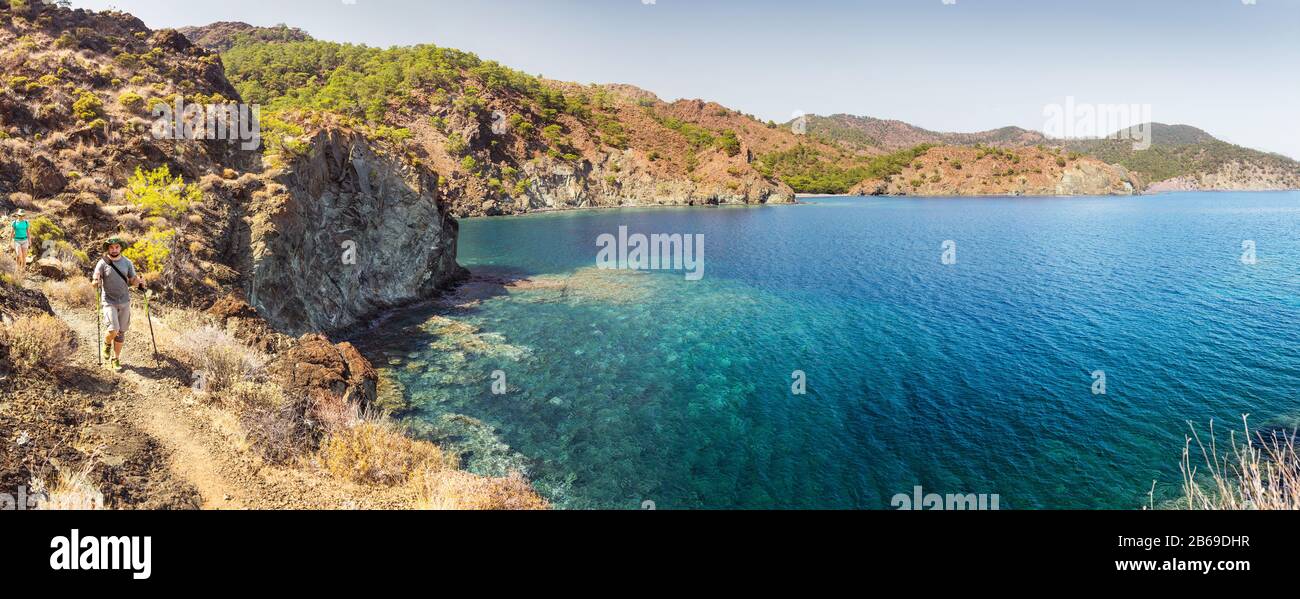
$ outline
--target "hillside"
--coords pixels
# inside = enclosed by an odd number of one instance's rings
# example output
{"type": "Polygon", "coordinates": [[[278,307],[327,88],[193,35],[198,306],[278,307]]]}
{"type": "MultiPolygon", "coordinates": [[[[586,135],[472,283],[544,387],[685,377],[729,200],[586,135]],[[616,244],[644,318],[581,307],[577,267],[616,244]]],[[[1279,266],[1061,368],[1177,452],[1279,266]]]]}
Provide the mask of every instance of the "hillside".
{"type": "Polygon", "coordinates": [[[829,116],[809,115],[805,116],[808,136],[838,143],[851,150],[869,152],[891,152],[925,144],[934,145],[985,145],[997,147],[1024,147],[1044,144],[1049,140],[1041,133],[1014,127],[1006,127],[994,130],[974,133],[947,133],[931,131],[898,120],[885,120],[862,116],[836,114],[829,116]]]}
{"type": "Polygon", "coordinates": [[[177,244],[196,250],[176,259],[174,267],[191,274],[166,290],[170,298],[197,302],[210,301],[237,280],[233,273],[216,259],[223,249],[213,244],[214,229],[230,212],[228,204],[204,202],[190,214],[165,214],[128,201],[127,189],[137,170],[166,169],[167,174],[193,183],[210,174],[236,176],[256,167],[257,157],[226,143],[192,142],[154,138],[149,110],[155,104],[224,102],[239,95],[225,78],[219,59],[173,31],[151,31],[129,14],[47,9],[9,14],[0,23],[0,84],[0,211],[22,208],[39,214],[55,232],[46,239],[59,242],[55,256],[67,264],[79,263],[78,251],[93,252],[94,241],[119,232],[136,239],[178,228],[177,244]]]}
{"type": "MultiPolygon", "coordinates": [[[[355,347],[323,335],[350,331],[382,310],[430,298],[466,275],[455,259],[457,228],[438,172],[418,156],[405,152],[399,135],[324,111],[291,111],[263,117],[261,146],[228,127],[205,129],[203,122],[234,124],[203,106],[236,106],[246,101],[227,78],[221,58],[172,30],[153,31],[129,14],[0,1],[0,214],[26,210],[35,258],[21,270],[9,252],[0,253],[0,438],[18,440],[0,455],[0,484],[50,490],[51,499],[98,497],[98,508],[539,508],[547,505],[521,476],[483,477],[459,470],[459,458],[425,440],[408,437],[388,416],[404,406],[355,347]],[[133,332],[122,372],[98,368],[95,291],[86,278],[109,236],[120,237],[154,297],[150,333],[133,332]],[[161,126],[152,109],[179,105],[198,110],[179,133],[161,126]],[[362,250],[340,259],[350,244],[362,250]]],[[[239,39],[260,39],[256,31],[226,26],[239,39]]],[[[136,304],[134,316],[143,328],[144,308],[136,304]]]]}
{"type": "MultiPolygon", "coordinates": [[[[272,122],[284,115],[336,114],[402,153],[440,173],[439,186],[457,216],[506,214],[546,209],[665,204],[691,205],[793,201],[793,189],[753,168],[758,155],[797,146],[797,135],[715,104],[699,101],[663,102],[648,92],[622,85],[581,85],[538,78],[461,51],[429,45],[384,49],[316,41],[262,41],[245,30],[222,56],[228,77],[247,101],[263,105],[272,122]]],[[[228,39],[205,27],[190,33],[221,48],[228,39]]]]}
{"type": "Polygon", "coordinates": [[[1089,155],[1128,170],[1139,191],[1151,188],[1260,189],[1297,187],[1295,163],[1221,142],[1208,135],[1157,125],[1156,145],[1150,153],[1134,152],[1103,140],[1062,142],[1015,126],[974,133],[935,132],[898,121],[842,114],[805,117],[803,134],[797,134],[794,121],[779,126],[704,100],[662,101],[650,92],[626,85],[582,85],[534,77],[460,51],[428,45],[384,50],[312,40],[305,32],[287,27],[259,28],[236,22],[184,29],[195,42],[222,53],[229,78],[249,101],[270,106],[272,115],[321,110],[347,115],[355,124],[400,142],[399,151],[418,156],[442,174],[453,213],[458,216],[494,215],[553,209],[630,205],[788,202],[794,193],[845,193],[861,183],[898,173],[894,164],[920,146],[984,146],[1007,149],[1049,147],[1089,155]]]}
{"type": "Polygon", "coordinates": [[[275,27],[258,27],[240,22],[216,22],[203,27],[181,27],[176,30],[195,44],[210,51],[219,53],[228,50],[240,42],[285,42],[311,40],[310,36],[300,29],[291,28],[283,24],[275,27]]]}
{"type": "Polygon", "coordinates": [[[997,148],[982,146],[940,146],[927,149],[895,173],[866,180],[853,188],[852,193],[863,195],[964,196],[1001,195],[1030,196],[1108,195],[1129,195],[1135,193],[1138,185],[1123,167],[1108,164],[1091,157],[1063,152],[1052,148],[997,148]]]}
{"type": "Polygon", "coordinates": [[[1205,131],[1189,126],[1154,123],[1150,125],[1151,148],[1137,151],[1129,140],[1137,136],[1125,133],[1107,139],[1067,141],[1064,145],[1068,150],[1089,154],[1107,162],[1124,166],[1149,184],[1143,190],[1150,192],[1192,190],[1269,190],[1300,189],[1300,162],[1281,156],[1238,146],[1217,139],[1205,131]]]}
{"type": "Polygon", "coordinates": [[[920,145],[983,146],[1012,149],[1042,146],[1090,156],[1106,163],[1120,166],[1129,171],[1139,191],[1148,192],[1187,190],[1259,190],[1300,189],[1300,163],[1285,157],[1249,149],[1224,142],[1197,128],[1185,125],[1150,124],[1151,148],[1134,150],[1132,139],[1140,137],[1134,132],[1120,132],[1103,139],[1079,140],[1050,139],[1038,132],[1012,127],[974,133],[946,133],[930,131],[902,122],[839,114],[828,117],[813,115],[806,116],[808,136],[837,144],[857,153],[892,152],[920,145]]]}

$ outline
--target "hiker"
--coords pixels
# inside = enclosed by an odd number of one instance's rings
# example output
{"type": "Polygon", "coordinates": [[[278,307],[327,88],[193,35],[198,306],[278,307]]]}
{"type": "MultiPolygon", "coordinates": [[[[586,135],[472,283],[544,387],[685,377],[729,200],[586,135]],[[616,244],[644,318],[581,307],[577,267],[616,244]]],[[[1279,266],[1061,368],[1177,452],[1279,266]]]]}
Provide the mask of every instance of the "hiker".
{"type": "Polygon", "coordinates": [[[21,282],[25,277],[27,257],[30,250],[29,223],[25,218],[25,214],[24,210],[20,209],[14,213],[14,219],[12,223],[14,241],[14,248],[17,255],[17,263],[15,275],[15,279],[21,282]]]}
{"type": "Polygon", "coordinates": [[[103,316],[108,328],[101,356],[111,369],[116,371],[121,369],[121,354],[126,335],[130,327],[131,319],[129,290],[133,286],[138,286],[142,291],[145,285],[130,260],[122,255],[123,243],[119,238],[113,237],[104,243],[105,254],[95,266],[92,277],[94,284],[101,292],[103,316]]]}

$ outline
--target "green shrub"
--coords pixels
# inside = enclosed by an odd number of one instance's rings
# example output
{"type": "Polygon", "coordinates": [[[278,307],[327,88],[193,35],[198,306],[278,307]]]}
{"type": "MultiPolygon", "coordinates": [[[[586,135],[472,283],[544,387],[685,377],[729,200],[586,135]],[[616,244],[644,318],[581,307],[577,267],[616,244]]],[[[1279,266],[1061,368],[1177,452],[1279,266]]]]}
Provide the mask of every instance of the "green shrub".
{"type": "Polygon", "coordinates": [[[741,145],[736,133],[731,130],[726,130],[717,138],[716,142],[717,146],[729,156],[735,156],[740,153],[741,145]]]}
{"type": "Polygon", "coordinates": [[[45,86],[39,82],[24,76],[16,76],[9,79],[9,87],[18,93],[30,95],[39,93],[45,91],[45,86]]]}
{"type": "Polygon", "coordinates": [[[73,104],[73,112],[81,121],[91,122],[103,116],[103,103],[94,93],[82,91],[80,96],[73,104]]]}
{"type": "Polygon", "coordinates": [[[120,105],[129,111],[134,112],[139,112],[144,105],[144,98],[138,94],[133,92],[125,92],[117,99],[120,105]]]}
{"type": "Polygon", "coordinates": [[[454,132],[448,135],[446,146],[448,153],[453,156],[460,156],[465,155],[468,150],[468,144],[458,132],[454,132]]]}
{"type": "Polygon", "coordinates": [[[628,136],[623,126],[619,123],[611,119],[604,122],[600,125],[600,130],[602,134],[602,141],[612,147],[620,149],[626,149],[629,144],[628,136]]]}
{"type": "Polygon", "coordinates": [[[66,235],[63,229],[46,216],[41,216],[29,221],[29,236],[31,240],[33,248],[42,248],[46,241],[56,241],[63,240],[66,235]]]}
{"type": "Polygon", "coordinates": [[[281,119],[273,115],[264,115],[260,122],[264,142],[268,155],[275,156],[286,154],[290,156],[304,156],[310,151],[310,143],[301,138],[307,134],[305,128],[297,123],[281,119]]]}
{"type": "Polygon", "coordinates": [[[175,229],[159,230],[155,229],[149,231],[145,236],[123,251],[123,255],[127,257],[143,273],[150,273],[161,272],[171,252],[171,243],[176,235],[175,229]]]}
{"type": "Polygon", "coordinates": [[[854,185],[868,179],[885,179],[898,174],[927,152],[933,146],[925,145],[865,159],[855,164],[840,157],[826,154],[810,146],[800,145],[789,150],[764,155],[755,164],[755,168],[766,177],[778,177],[799,193],[845,193],[854,185]]]}
{"type": "Polygon", "coordinates": [[[123,52],[115,57],[115,62],[124,68],[131,70],[136,69],[140,64],[140,57],[127,52],[123,52]]]}
{"type": "Polygon", "coordinates": [[[559,125],[553,124],[545,127],[542,132],[542,135],[545,140],[553,144],[559,142],[562,138],[562,129],[559,125]]]}
{"type": "Polygon", "coordinates": [[[147,172],[137,167],[135,174],[127,183],[126,198],[130,203],[143,209],[149,214],[166,218],[176,218],[188,212],[191,204],[201,200],[201,192],[197,185],[186,184],[181,176],[172,177],[167,166],[163,166],[147,172]]]}
{"type": "Polygon", "coordinates": [[[409,141],[413,136],[412,132],[406,128],[398,128],[381,125],[375,128],[374,135],[376,139],[386,141],[399,145],[409,141]]]}

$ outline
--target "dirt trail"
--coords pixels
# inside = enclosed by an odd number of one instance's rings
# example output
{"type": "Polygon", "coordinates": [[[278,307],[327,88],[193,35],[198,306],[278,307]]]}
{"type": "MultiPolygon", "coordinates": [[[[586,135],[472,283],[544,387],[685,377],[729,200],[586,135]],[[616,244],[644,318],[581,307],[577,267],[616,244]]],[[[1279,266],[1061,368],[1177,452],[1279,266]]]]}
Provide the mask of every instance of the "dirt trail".
{"type": "MultiPolygon", "coordinates": [[[[234,415],[198,396],[188,385],[189,373],[163,343],[172,333],[155,315],[154,328],[158,333],[161,355],[157,363],[153,360],[148,327],[142,305],[134,306],[132,328],[123,357],[123,370],[118,376],[127,384],[120,405],[134,425],[155,439],[167,452],[171,472],[199,489],[203,509],[401,509],[410,507],[415,501],[410,489],[366,486],[339,481],[319,472],[309,463],[286,467],[265,464],[250,450],[234,415]]],[[[82,345],[81,358],[93,366],[96,330],[95,311],[88,309],[70,309],[55,305],[57,315],[76,331],[82,345]]]]}

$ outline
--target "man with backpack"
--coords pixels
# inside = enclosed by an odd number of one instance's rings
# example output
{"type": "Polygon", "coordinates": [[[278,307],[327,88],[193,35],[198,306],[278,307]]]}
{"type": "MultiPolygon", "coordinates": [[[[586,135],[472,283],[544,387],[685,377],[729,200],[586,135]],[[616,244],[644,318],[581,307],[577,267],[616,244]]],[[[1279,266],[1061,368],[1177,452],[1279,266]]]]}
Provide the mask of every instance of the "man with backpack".
{"type": "Polygon", "coordinates": [[[121,370],[121,354],[126,334],[130,328],[131,318],[129,290],[135,285],[143,290],[144,284],[130,260],[122,255],[124,242],[115,237],[104,242],[105,254],[94,268],[92,279],[96,286],[101,292],[101,307],[108,330],[102,352],[103,360],[115,371],[121,370]]]}

